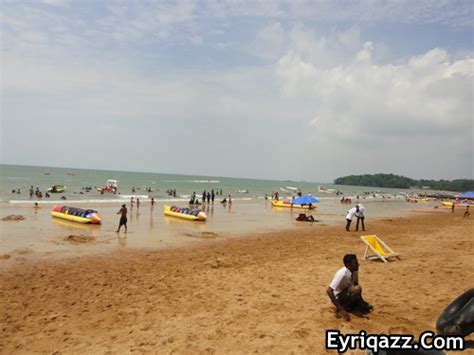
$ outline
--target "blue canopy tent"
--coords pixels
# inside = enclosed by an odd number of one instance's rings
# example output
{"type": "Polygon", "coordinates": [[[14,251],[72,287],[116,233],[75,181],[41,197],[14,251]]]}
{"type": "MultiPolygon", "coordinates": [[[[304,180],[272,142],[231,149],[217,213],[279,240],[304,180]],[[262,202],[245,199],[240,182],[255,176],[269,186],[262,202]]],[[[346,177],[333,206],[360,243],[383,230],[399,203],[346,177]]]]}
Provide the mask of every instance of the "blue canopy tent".
{"type": "Polygon", "coordinates": [[[305,205],[314,204],[320,201],[316,198],[312,196],[301,196],[297,198],[295,198],[291,203],[297,205],[295,204],[305,205]]]}
{"type": "Polygon", "coordinates": [[[460,199],[474,199],[474,191],[467,191],[457,197],[460,199]]]}

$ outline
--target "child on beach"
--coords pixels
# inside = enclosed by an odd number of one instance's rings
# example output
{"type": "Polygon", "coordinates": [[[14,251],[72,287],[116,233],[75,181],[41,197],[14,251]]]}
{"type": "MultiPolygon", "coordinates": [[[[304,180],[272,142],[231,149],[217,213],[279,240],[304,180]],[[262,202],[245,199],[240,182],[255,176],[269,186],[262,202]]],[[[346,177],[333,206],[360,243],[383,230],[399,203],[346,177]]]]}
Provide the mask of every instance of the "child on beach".
{"type": "Polygon", "coordinates": [[[344,267],[338,270],[326,291],[331,301],[336,308],[336,313],[341,316],[347,321],[351,320],[350,319],[349,311],[358,314],[369,314],[372,310],[374,308],[362,299],[362,289],[358,283],[358,270],[359,264],[355,254],[346,254],[343,258],[344,267]]]}

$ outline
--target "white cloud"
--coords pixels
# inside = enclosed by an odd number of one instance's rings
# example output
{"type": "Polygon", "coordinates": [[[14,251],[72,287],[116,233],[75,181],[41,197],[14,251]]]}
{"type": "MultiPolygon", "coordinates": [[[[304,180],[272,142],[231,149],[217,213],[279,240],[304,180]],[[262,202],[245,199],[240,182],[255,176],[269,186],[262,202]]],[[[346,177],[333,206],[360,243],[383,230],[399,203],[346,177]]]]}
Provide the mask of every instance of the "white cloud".
{"type": "MultiPolygon", "coordinates": [[[[310,125],[312,133],[308,133],[315,147],[323,149],[326,156],[335,159],[351,151],[364,160],[368,157],[379,156],[384,161],[382,152],[387,153],[390,163],[373,165],[384,166],[384,171],[391,171],[404,165],[417,165],[404,163],[411,156],[430,156],[434,146],[455,145],[458,153],[465,156],[471,155],[470,165],[463,168],[464,176],[472,174],[472,133],[473,113],[472,106],[473,90],[472,85],[474,60],[471,56],[454,62],[445,50],[435,48],[421,55],[412,57],[406,63],[380,65],[372,61],[373,44],[367,41],[348,64],[325,68],[302,58],[299,54],[301,50],[289,52],[280,59],[277,68],[284,94],[292,98],[303,97],[317,103],[310,125]]],[[[441,152],[435,158],[452,169],[459,169],[458,163],[450,158],[450,153],[441,152]]],[[[443,176],[437,167],[430,167],[432,175],[443,176]]],[[[296,43],[294,47],[299,48],[300,43],[296,43]]]]}
{"type": "MultiPolygon", "coordinates": [[[[141,171],[151,167],[172,172],[322,180],[357,172],[392,172],[423,177],[458,177],[472,174],[472,48],[462,48],[454,53],[441,47],[401,56],[392,61],[378,62],[380,47],[387,51],[394,49],[370,36],[365,25],[380,22],[436,23],[451,26],[472,26],[465,22],[465,2],[456,3],[456,11],[447,11],[448,4],[443,2],[365,2],[340,5],[336,2],[311,1],[290,2],[263,1],[153,2],[106,1],[102,2],[64,2],[64,6],[45,6],[39,3],[6,1],[2,27],[2,121],[9,134],[2,134],[2,147],[13,162],[47,164],[53,155],[57,165],[73,165],[54,154],[58,144],[76,143],[79,153],[85,145],[111,157],[108,167],[121,169],[123,161],[133,161],[141,171]],[[125,141],[145,146],[147,152],[129,149],[114,161],[118,146],[125,141]],[[186,155],[189,140],[193,142],[193,149],[205,153],[205,162],[186,155]],[[70,129],[63,135],[51,131],[48,127],[59,124],[70,129]],[[422,161],[434,158],[443,166],[420,167],[422,161]],[[173,160],[161,153],[178,142],[173,160]],[[22,124],[36,127],[32,132],[17,130],[22,124]],[[26,141],[36,142],[34,149],[21,143],[26,141]],[[297,139],[298,144],[281,143],[297,139]]],[[[102,167],[103,159],[99,155],[88,160],[89,167],[102,167]]]]}

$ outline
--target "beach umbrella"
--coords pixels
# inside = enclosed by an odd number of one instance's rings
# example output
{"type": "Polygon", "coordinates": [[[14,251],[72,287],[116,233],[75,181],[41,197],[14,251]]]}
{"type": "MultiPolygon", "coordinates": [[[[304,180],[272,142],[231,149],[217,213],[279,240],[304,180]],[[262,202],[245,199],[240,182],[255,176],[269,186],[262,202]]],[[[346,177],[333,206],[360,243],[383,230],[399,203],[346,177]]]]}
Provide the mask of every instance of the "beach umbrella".
{"type": "Polygon", "coordinates": [[[458,198],[463,199],[474,199],[474,191],[467,191],[462,194],[458,196],[458,198]]]}
{"type": "Polygon", "coordinates": [[[313,204],[318,202],[320,201],[316,198],[312,196],[300,196],[302,197],[295,198],[292,202],[292,204],[307,204],[305,205],[313,204]]]}

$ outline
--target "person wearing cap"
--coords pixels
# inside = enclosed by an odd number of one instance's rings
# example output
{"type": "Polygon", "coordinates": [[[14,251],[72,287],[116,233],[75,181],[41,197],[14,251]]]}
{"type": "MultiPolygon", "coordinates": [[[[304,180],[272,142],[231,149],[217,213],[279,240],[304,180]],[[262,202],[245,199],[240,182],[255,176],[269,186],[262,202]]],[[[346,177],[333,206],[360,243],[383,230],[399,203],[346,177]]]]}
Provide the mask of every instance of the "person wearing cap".
{"type": "Polygon", "coordinates": [[[118,228],[116,232],[118,233],[120,230],[122,225],[123,225],[125,229],[125,233],[127,233],[127,209],[125,203],[124,205],[123,203],[122,208],[116,213],[121,215],[118,228]]]}

